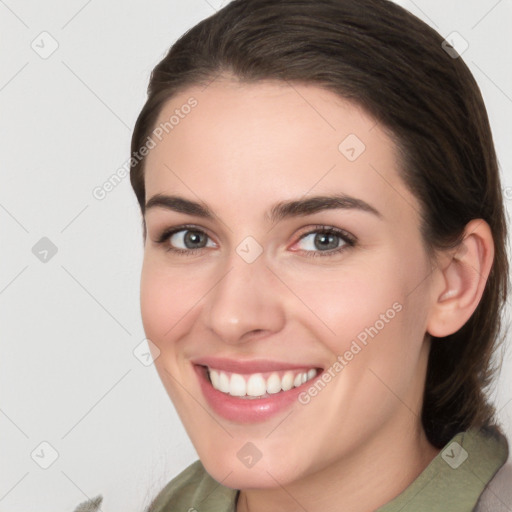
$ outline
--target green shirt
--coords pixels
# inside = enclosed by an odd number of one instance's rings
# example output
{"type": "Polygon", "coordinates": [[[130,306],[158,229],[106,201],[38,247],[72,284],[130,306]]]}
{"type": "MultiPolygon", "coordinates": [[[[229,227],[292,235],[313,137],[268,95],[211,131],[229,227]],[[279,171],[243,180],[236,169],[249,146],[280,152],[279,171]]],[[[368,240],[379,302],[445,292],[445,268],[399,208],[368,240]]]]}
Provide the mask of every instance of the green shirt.
{"type": "MultiPolygon", "coordinates": [[[[507,439],[499,434],[491,434],[476,430],[470,430],[455,435],[452,439],[415,480],[401,493],[391,501],[379,508],[376,512],[430,512],[434,511],[453,512],[468,512],[473,510],[486,485],[504,464],[508,456],[507,439]]],[[[192,464],[165,486],[156,497],[147,512],[172,512],[177,511],[190,512],[194,510],[202,512],[236,512],[237,491],[219,484],[205,470],[199,459],[192,464]]]]}

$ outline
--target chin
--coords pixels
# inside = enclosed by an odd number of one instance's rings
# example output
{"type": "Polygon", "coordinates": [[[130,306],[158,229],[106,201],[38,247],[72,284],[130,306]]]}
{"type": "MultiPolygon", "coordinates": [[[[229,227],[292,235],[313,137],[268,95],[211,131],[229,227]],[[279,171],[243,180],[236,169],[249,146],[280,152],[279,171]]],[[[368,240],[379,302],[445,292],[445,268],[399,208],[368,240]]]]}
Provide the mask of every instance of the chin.
{"type": "Polygon", "coordinates": [[[259,460],[255,459],[251,460],[243,461],[245,451],[241,453],[240,459],[236,456],[226,456],[224,451],[224,454],[208,454],[208,456],[200,455],[201,462],[210,476],[223,485],[233,489],[260,489],[277,487],[280,485],[286,485],[300,478],[302,474],[297,461],[285,460],[287,461],[280,460],[275,456],[270,458],[262,456],[259,460]]]}

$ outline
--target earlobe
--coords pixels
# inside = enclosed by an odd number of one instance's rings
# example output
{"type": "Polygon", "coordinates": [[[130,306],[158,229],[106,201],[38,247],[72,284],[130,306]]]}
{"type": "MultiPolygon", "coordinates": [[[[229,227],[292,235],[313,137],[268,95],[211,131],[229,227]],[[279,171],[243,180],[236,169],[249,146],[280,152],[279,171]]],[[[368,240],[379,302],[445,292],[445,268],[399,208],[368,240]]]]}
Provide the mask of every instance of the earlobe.
{"type": "Polygon", "coordinates": [[[438,274],[438,279],[434,280],[433,300],[427,325],[427,332],[436,337],[445,337],[457,331],[468,321],[480,302],[491,268],[494,256],[494,245],[491,231],[489,226],[483,219],[474,219],[468,223],[465,229],[463,240],[457,250],[445,251],[444,258],[448,262],[434,272],[438,274]]]}

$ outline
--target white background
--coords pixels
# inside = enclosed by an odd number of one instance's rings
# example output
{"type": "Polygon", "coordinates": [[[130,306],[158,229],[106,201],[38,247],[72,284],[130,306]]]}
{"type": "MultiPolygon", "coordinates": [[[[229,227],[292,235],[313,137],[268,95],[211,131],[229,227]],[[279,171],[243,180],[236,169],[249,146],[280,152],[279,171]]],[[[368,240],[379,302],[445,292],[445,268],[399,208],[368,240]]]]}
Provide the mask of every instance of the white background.
{"type": "MultiPolygon", "coordinates": [[[[220,0],[109,0],[0,1],[0,138],[1,142],[0,189],[0,512],[70,512],[85,499],[103,494],[103,512],[141,512],[162,486],[197,457],[153,366],[144,366],[132,353],[144,338],[139,309],[139,278],[142,255],[140,214],[127,177],[102,202],[93,197],[92,190],[106,181],[129,158],[132,127],[143,104],[150,71],[180,34],[222,6],[220,0]],[[43,60],[30,46],[46,30],[60,45],[51,56],[43,60]],[[48,237],[59,251],[43,264],[31,250],[42,237],[48,237]],[[40,463],[50,460],[52,449],[39,444],[46,440],[60,455],[46,471],[30,457],[35,449],[40,463]]],[[[511,165],[512,65],[512,0],[405,0],[399,3],[436,28],[444,37],[456,30],[470,43],[463,55],[480,85],[491,120],[505,188],[512,185],[511,165]]],[[[508,353],[495,395],[500,414],[512,441],[511,349],[508,353]]]]}

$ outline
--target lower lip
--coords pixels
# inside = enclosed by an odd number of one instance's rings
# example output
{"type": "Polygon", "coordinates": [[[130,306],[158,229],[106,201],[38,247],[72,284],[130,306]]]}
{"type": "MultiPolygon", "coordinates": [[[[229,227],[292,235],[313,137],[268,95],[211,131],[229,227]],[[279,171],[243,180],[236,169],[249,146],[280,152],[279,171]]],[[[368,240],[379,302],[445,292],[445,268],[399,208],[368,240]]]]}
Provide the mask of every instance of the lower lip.
{"type": "Polygon", "coordinates": [[[201,388],[203,394],[211,408],[218,414],[224,418],[237,423],[249,423],[262,422],[274,416],[290,407],[293,403],[298,401],[298,396],[306,388],[310,386],[321,373],[320,370],[316,377],[297,387],[287,391],[282,391],[267,398],[246,399],[232,396],[217,390],[211,384],[207,375],[207,370],[205,366],[194,365],[194,369],[198,375],[201,388]]]}

